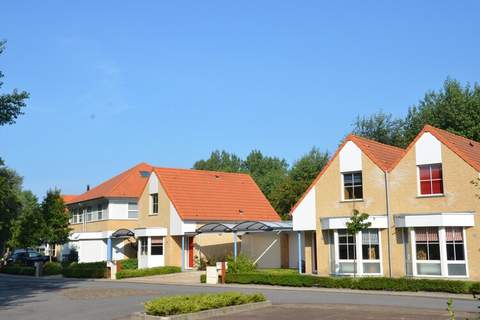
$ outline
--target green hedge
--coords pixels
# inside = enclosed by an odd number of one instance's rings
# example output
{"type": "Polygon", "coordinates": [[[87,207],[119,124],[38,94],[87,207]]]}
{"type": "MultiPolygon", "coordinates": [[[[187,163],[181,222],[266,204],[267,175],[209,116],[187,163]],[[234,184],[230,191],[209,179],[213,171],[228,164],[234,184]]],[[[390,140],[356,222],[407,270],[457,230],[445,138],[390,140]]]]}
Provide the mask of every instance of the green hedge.
{"type": "Polygon", "coordinates": [[[81,263],[73,263],[63,268],[63,274],[65,277],[80,278],[105,278],[107,273],[106,262],[102,261],[103,262],[81,263]]]}
{"type": "Polygon", "coordinates": [[[161,316],[165,316],[189,313],[197,312],[205,310],[215,309],[230,306],[266,301],[264,294],[245,294],[234,292],[225,292],[227,293],[208,294],[204,294],[164,297],[148,301],[144,304],[145,311],[148,315],[161,316]]]}
{"type": "MultiPolygon", "coordinates": [[[[292,274],[280,275],[261,273],[255,273],[233,274],[227,274],[226,283],[251,284],[273,285],[282,286],[305,287],[340,288],[367,290],[400,291],[410,291],[415,292],[419,291],[440,292],[469,294],[471,293],[480,292],[480,283],[467,281],[455,280],[427,279],[395,278],[373,277],[362,277],[358,278],[344,277],[316,277],[318,276],[292,274]]],[[[204,282],[204,276],[200,280],[204,282]]]]}
{"type": "Polygon", "coordinates": [[[60,263],[56,262],[46,262],[43,267],[43,274],[46,275],[53,275],[62,274],[63,270],[63,266],[60,263]]]}
{"type": "Polygon", "coordinates": [[[26,266],[14,265],[10,265],[8,266],[4,266],[0,271],[3,273],[21,275],[28,275],[32,276],[35,275],[35,269],[34,267],[26,266]]]}
{"type": "Polygon", "coordinates": [[[172,266],[165,266],[163,267],[158,267],[142,269],[138,269],[132,270],[124,269],[116,273],[117,280],[118,279],[136,277],[141,277],[146,276],[166,274],[182,272],[180,267],[172,266]]]}
{"type": "Polygon", "coordinates": [[[138,269],[138,259],[134,258],[132,259],[126,259],[118,261],[121,265],[121,270],[131,270],[138,269]]]}

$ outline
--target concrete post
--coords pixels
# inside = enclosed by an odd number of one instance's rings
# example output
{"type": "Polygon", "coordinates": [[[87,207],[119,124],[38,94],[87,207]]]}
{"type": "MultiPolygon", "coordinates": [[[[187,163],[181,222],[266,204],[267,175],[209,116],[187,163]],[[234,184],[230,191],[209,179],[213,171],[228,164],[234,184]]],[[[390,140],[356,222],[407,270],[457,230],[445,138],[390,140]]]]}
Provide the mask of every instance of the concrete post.
{"type": "Polygon", "coordinates": [[[301,231],[297,231],[297,235],[298,249],[298,271],[301,275],[302,271],[302,241],[301,237],[302,235],[301,231]]]}
{"type": "Polygon", "coordinates": [[[234,248],[234,261],[238,260],[237,259],[237,252],[238,254],[237,247],[237,232],[235,231],[233,232],[234,248]]]}
{"type": "Polygon", "coordinates": [[[109,236],[109,238],[107,238],[107,261],[112,261],[112,240],[109,236]]]}
{"type": "Polygon", "coordinates": [[[182,258],[181,265],[181,271],[183,272],[185,269],[185,237],[183,234],[181,237],[181,260],[182,258]]]}

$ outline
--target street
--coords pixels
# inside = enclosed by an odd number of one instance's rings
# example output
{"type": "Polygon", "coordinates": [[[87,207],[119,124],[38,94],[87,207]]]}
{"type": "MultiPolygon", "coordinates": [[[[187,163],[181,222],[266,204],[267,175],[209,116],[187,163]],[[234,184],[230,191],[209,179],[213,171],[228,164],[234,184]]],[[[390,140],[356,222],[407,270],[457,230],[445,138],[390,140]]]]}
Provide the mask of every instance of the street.
{"type": "MultiPolygon", "coordinates": [[[[446,298],[406,296],[344,292],[330,292],[296,289],[211,287],[198,285],[150,284],[116,281],[97,281],[55,278],[45,279],[0,275],[0,319],[17,320],[45,320],[64,319],[75,320],[96,319],[101,320],[124,319],[133,312],[142,311],[142,302],[156,296],[207,292],[230,291],[253,292],[262,292],[273,302],[273,307],[257,311],[253,314],[239,314],[217,319],[248,319],[254,317],[260,319],[313,319],[382,319],[387,316],[391,319],[436,319],[446,317],[446,298]]],[[[478,302],[471,300],[454,300],[454,307],[459,319],[465,312],[476,312],[478,302]]]]}

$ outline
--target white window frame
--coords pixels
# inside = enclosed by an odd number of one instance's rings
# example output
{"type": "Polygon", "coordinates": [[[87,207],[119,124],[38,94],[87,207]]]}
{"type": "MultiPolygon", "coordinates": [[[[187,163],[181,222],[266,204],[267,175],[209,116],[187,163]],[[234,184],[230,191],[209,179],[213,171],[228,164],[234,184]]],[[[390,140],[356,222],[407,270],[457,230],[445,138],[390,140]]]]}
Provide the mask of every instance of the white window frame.
{"type": "Polygon", "coordinates": [[[447,260],[446,234],[445,227],[438,227],[438,231],[440,251],[440,260],[417,260],[416,243],[416,239],[415,228],[409,228],[411,242],[412,260],[412,272],[414,277],[435,278],[455,278],[464,279],[469,278],[468,250],[467,243],[466,232],[465,227],[462,227],[465,260],[447,260]],[[417,269],[417,263],[440,263],[441,273],[440,275],[424,275],[418,274],[417,269]],[[448,264],[465,264],[466,271],[466,275],[448,275],[448,264]]]}
{"type": "MultiPolygon", "coordinates": [[[[363,201],[364,197],[364,185],[363,172],[362,170],[358,170],[356,171],[352,171],[340,172],[340,176],[341,183],[340,187],[341,199],[342,202],[350,202],[363,201]],[[359,173],[361,174],[362,182],[361,187],[362,185],[362,198],[352,199],[345,199],[345,194],[344,179],[344,175],[347,174],[353,174],[355,173],[359,173]]],[[[353,184],[353,179],[352,182],[353,184]]]]}
{"type": "MultiPolygon", "coordinates": [[[[417,197],[421,198],[422,197],[440,197],[445,195],[445,186],[444,182],[443,165],[442,163],[432,163],[430,164],[424,164],[416,165],[417,177],[417,197]],[[428,166],[437,165],[437,164],[441,166],[442,174],[442,187],[443,193],[422,194],[421,192],[420,175],[420,167],[423,166],[428,166]]],[[[430,168],[430,177],[431,175],[431,166],[430,168]]],[[[433,185],[432,187],[431,185],[432,189],[433,191],[433,185]]]]}
{"type": "Polygon", "coordinates": [[[134,201],[128,201],[127,204],[127,219],[132,220],[138,220],[139,212],[139,207],[138,202],[134,201]],[[136,204],[137,208],[136,210],[130,210],[129,206],[131,205],[129,204],[136,204]],[[130,217],[130,212],[136,212],[136,217],[130,217]]]}
{"type": "MultiPolygon", "coordinates": [[[[362,247],[363,241],[362,236],[362,232],[358,232],[355,236],[356,261],[356,276],[382,276],[384,271],[383,270],[383,259],[381,229],[375,228],[370,229],[376,229],[378,233],[379,243],[379,257],[381,258],[375,260],[371,259],[363,259],[363,252],[362,247]],[[363,262],[372,263],[380,263],[380,273],[363,273],[363,262]]],[[[334,275],[346,275],[353,276],[355,273],[339,273],[340,263],[355,263],[355,259],[339,259],[339,239],[338,230],[340,229],[334,229],[334,244],[335,262],[335,266],[334,275]]]]}
{"type": "Polygon", "coordinates": [[[149,194],[149,215],[158,215],[159,213],[159,196],[158,192],[149,194]],[[156,214],[153,210],[153,195],[157,194],[157,211],[156,214]]]}

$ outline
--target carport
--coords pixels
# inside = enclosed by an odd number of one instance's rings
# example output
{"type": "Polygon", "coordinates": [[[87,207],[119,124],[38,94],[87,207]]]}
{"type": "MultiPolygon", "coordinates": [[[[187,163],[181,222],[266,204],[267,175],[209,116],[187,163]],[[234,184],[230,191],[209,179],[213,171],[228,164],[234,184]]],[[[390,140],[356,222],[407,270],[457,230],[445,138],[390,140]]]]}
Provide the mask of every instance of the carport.
{"type": "MultiPolygon", "coordinates": [[[[192,235],[195,235],[209,233],[233,233],[233,251],[234,259],[236,260],[238,253],[238,238],[237,236],[239,232],[248,233],[277,232],[293,231],[292,222],[290,221],[275,222],[267,221],[243,221],[238,223],[230,223],[216,222],[208,223],[196,229],[192,235]]],[[[298,264],[299,272],[301,272],[301,250],[298,250],[299,262],[298,264]]],[[[185,249],[184,241],[182,237],[182,261],[184,261],[185,249]]],[[[301,248],[301,234],[298,232],[299,248],[301,248]]]]}

